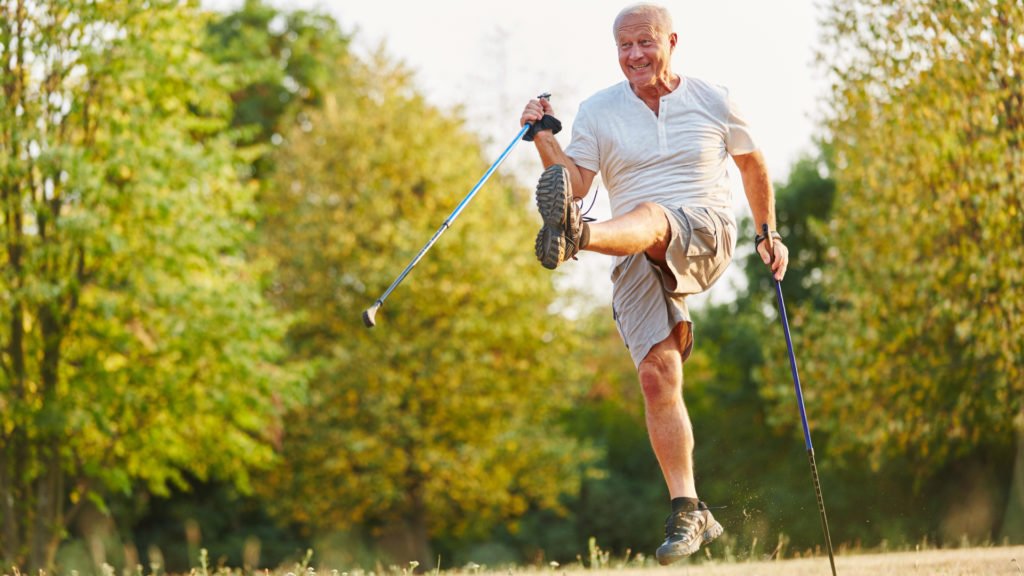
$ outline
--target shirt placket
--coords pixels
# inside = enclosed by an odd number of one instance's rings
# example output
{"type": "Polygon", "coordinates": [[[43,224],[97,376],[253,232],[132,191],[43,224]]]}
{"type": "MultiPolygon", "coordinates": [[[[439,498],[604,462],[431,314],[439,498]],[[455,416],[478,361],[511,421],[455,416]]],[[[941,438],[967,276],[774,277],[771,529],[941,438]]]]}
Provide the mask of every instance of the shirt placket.
{"type": "Polygon", "coordinates": [[[667,134],[667,128],[666,128],[668,112],[668,97],[662,97],[659,104],[659,112],[657,117],[659,148],[659,152],[662,156],[668,153],[667,134]]]}

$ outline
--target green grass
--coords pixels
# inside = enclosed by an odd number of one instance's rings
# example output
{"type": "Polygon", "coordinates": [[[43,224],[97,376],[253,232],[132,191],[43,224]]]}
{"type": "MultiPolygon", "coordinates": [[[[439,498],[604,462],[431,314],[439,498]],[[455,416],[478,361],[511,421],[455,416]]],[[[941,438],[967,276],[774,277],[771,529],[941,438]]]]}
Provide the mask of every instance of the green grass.
{"type": "MultiPolygon", "coordinates": [[[[576,561],[565,565],[554,562],[541,566],[517,567],[486,566],[470,562],[462,566],[445,567],[441,561],[430,567],[425,567],[416,562],[400,565],[378,565],[371,569],[321,566],[316,563],[313,552],[309,550],[304,558],[292,564],[274,569],[249,570],[224,566],[212,567],[205,549],[200,552],[197,565],[186,576],[408,576],[419,574],[436,576],[462,574],[477,576],[544,575],[559,576],[577,574],[628,576],[656,576],[660,574],[691,576],[737,576],[753,574],[767,576],[806,576],[831,574],[828,557],[819,551],[809,551],[801,558],[777,559],[765,554],[752,554],[745,560],[716,557],[709,551],[702,550],[695,559],[687,560],[668,567],[657,566],[652,557],[628,553],[621,557],[613,557],[591,541],[587,556],[579,555],[576,561]]],[[[836,556],[837,573],[843,576],[894,576],[907,574],[949,576],[1024,576],[1024,546],[998,546],[944,549],[918,547],[914,550],[887,552],[873,552],[841,550],[836,556]]],[[[169,576],[157,566],[151,566],[147,573],[140,564],[120,573],[107,564],[95,572],[95,576],[169,576]]],[[[28,576],[17,569],[5,569],[2,576],[28,576]]],[[[61,576],[92,576],[87,573],[73,570],[61,576]]],[[[40,571],[39,576],[48,576],[40,571]]]]}

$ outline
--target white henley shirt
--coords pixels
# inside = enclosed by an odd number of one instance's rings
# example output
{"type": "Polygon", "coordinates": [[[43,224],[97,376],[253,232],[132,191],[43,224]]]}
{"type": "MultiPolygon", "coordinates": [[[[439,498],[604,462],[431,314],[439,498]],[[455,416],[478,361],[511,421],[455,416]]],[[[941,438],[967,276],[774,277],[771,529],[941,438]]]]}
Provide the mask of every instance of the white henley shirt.
{"type": "Polygon", "coordinates": [[[757,147],[745,121],[725,88],[694,78],[681,76],[680,85],[671,93],[662,97],[657,115],[634,93],[627,80],[600,91],[582,103],[572,129],[572,140],[565,153],[579,166],[601,174],[608,191],[613,216],[625,214],[641,202],[650,201],[669,207],[686,206],[713,208],[721,213],[735,226],[727,166],[728,156],[754,152],[757,147]]]}

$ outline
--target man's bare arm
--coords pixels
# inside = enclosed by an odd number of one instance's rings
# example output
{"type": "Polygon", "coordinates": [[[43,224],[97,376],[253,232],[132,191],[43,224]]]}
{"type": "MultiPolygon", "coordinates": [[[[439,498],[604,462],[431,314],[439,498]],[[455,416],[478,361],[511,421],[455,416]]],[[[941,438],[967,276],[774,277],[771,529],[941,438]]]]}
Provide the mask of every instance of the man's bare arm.
{"type": "Polygon", "coordinates": [[[751,153],[733,156],[735,162],[741,173],[744,189],[754,220],[756,230],[761,230],[761,225],[767,223],[770,230],[776,230],[776,221],[774,207],[774,191],[769,177],[765,160],[762,153],[758,150],[751,153]]]}
{"type": "MultiPolygon", "coordinates": [[[[574,197],[581,198],[586,196],[596,174],[595,172],[578,166],[572,159],[565,154],[554,134],[549,129],[535,133],[534,138],[534,143],[545,169],[554,164],[559,164],[567,168],[574,197]]],[[[536,99],[530,101],[525,108],[521,117],[521,126],[528,122],[534,123],[540,120],[544,114],[553,114],[553,109],[547,99],[536,99]]]]}
{"type": "Polygon", "coordinates": [[[585,168],[579,166],[569,157],[565,154],[553,133],[549,131],[542,131],[535,136],[534,143],[540,156],[542,163],[546,168],[554,164],[561,164],[566,168],[569,174],[574,198],[581,198],[587,195],[596,173],[585,168]]]}
{"type": "MultiPolygon", "coordinates": [[[[763,224],[768,224],[769,230],[776,231],[775,201],[774,192],[763,155],[759,150],[746,154],[732,156],[741,174],[745,192],[754,220],[756,230],[760,231],[763,224]]],[[[762,242],[758,245],[757,249],[764,262],[770,265],[776,279],[781,281],[788,266],[789,256],[787,247],[777,239],[774,243],[762,242]]]]}

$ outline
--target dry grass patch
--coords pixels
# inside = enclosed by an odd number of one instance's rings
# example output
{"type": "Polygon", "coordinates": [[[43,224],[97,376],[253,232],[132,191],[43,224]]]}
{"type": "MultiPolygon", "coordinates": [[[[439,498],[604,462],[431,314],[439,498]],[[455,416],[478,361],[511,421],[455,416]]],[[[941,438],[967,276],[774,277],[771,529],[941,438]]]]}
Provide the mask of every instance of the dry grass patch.
{"type": "MultiPolygon", "coordinates": [[[[906,575],[949,576],[1024,576],[1024,546],[1015,546],[886,553],[837,556],[836,560],[837,576],[902,576],[906,575]]],[[[595,571],[586,570],[587,574],[625,576],[653,576],[659,574],[689,576],[826,576],[831,574],[828,556],[812,558],[772,561],[720,563],[680,564],[664,568],[630,568],[595,571]]],[[[554,574],[582,574],[583,570],[558,570],[549,571],[554,574]]],[[[493,572],[494,576],[503,573],[493,572]]]]}

